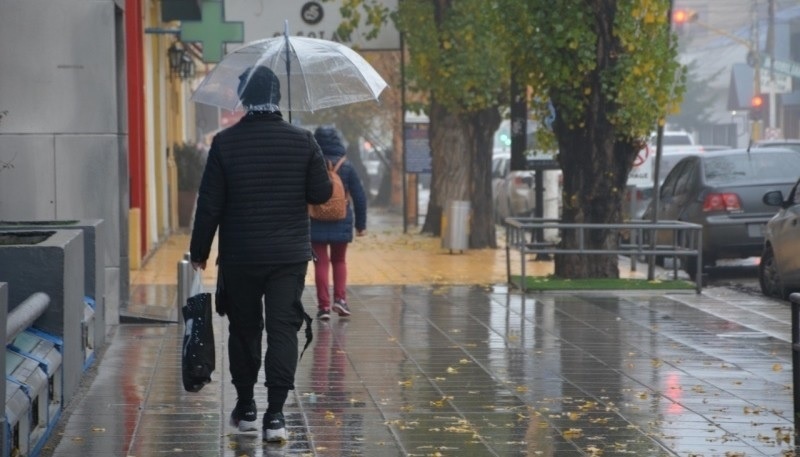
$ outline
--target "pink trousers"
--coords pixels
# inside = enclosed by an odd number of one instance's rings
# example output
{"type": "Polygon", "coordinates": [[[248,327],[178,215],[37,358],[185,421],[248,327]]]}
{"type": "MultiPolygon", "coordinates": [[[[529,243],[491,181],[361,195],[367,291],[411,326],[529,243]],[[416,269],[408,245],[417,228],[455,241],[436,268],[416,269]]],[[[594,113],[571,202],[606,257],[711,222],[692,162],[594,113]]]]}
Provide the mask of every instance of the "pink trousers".
{"type": "Polygon", "coordinates": [[[315,282],[317,294],[318,309],[330,310],[331,305],[329,276],[330,266],[332,266],[333,274],[333,293],[334,300],[341,300],[346,302],[347,268],[346,263],[346,254],[348,243],[320,243],[312,242],[312,248],[318,260],[314,263],[315,275],[315,282]]]}

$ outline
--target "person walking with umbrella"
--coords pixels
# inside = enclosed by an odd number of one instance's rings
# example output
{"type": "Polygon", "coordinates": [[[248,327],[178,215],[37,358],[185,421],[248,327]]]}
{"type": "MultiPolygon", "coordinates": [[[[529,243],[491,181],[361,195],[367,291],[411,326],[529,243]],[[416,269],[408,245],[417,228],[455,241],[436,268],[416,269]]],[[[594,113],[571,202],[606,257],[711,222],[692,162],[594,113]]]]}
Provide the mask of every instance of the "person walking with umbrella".
{"type": "MultiPolygon", "coordinates": [[[[353,202],[353,207],[348,202],[344,219],[328,221],[311,218],[311,233],[312,247],[317,259],[314,263],[316,289],[318,305],[317,317],[321,320],[328,320],[332,309],[341,317],[348,317],[351,313],[346,300],[347,271],[346,254],[348,244],[353,241],[354,226],[357,237],[366,235],[367,201],[361,181],[352,165],[344,159],[337,172],[342,182],[346,196],[353,202]],[[329,284],[330,266],[333,271],[333,303],[331,300],[329,284]]],[[[334,126],[324,125],[317,128],[314,133],[315,138],[322,149],[324,155],[330,166],[337,163],[345,157],[346,151],[340,132],[334,126]]]]}
{"type": "Polygon", "coordinates": [[[212,142],[200,187],[190,246],[191,261],[194,268],[205,269],[215,234],[219,229],[219,275],[224,278],[225,310],[229,324],[228,351],[231,379],[237,394],[237,403],[231,414],[231,423],[241,431],[257,431],[257,409],[254,391],[262,359],[262,333],[266,328],[267,346],[264,362],[267,405],[262,424],[263,439],[270,442],[287,440],[283,407],[289,391],[293,390],[299,350],[297,333],[306,319],[307,344],[310,319],[304,311],[301,301],[308,264],[312,257],[309,229],[308,204],[319,204],[328,200],[333,192],[321,149],[310,132],[284,121],[278,107],[280,103],[280,82],[273,71],[263,65],[247,69],[239,75],[238,95],[247,113],[238,123],[216,134],[212,142]]]}

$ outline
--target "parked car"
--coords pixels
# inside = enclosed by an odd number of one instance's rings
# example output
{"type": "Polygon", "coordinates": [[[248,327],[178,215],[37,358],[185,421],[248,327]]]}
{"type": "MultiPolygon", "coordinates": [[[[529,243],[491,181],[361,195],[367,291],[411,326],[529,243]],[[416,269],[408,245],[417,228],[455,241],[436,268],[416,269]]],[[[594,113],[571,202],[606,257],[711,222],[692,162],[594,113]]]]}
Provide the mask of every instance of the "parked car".
{"type": "MultiPolygon", "coordinates": [[[[662,136],[662,146],[683,146],[694,145],[695,143],[693,136],[684,130],[664,130],[662,136]]],[[[657,140],[657,133],[652,133],[649,141],[653,148],[655,147],[657,140]]]]}
{"type": "Polygon", "coordinates": [[[775,190],[765,193],[762,200],[766,205],[778,207],[778,211],[769,221],[766,226],[763,250],[759,264],[759,281],[762,293],[767,296],[787,299],[790,293],[800,290],[800,179],[786,196],[781,190],[775,190]]]}
{"type": "MultiPolygon", "coordinates": [[[[510,170],[511,158],[510,153],[498,153],[493,156],[492,167],[492,186],[494,206],[495,221],[499,223],[507,217],[533,217],[536,206],[536,172],[532,170],[520,170],[514,171],[510,170]]],[[[560,170],[545,170],[543,177],[544,190],[543,201],[544,205],[543,212],[546,218],[549,209],[558,214],[560,206],[560,170]]],[[[536,158],[541,159],[541,155],[529,159],[528,167],[531,168],[536,158]]]]}
{"type": "MultiPolygon", "coordinates": [[[[653,197],[654,183],[653,176],[655,172],[656,153],[655,146],[650,145],[645,153],[639,154],[645,158],[637,162],[629,173],[626,190],[624,195],[622,212],[624,220],[635,219],[642,219],[643,214],[653,197]]],[[[662,153],[659,168],[659,186],[663,183],[664,179],[678,161],[687,156],[704,152],[706,147],[697,145],[671,145],[662,147],[662,153]]]]}
{"type": "Polygon", "coordinates": [[[769,147],[775,147],[791,149],[797,152],[800,152],[800,139],[785,139],[783,140],[761,140],[755,143],[754,147],[764,148],[769,147]]]}
{"type": "MultiPolygon", "coordinates": [[[[788,192],[800,174],[800,154],[790,150],[773,148],[765,149],[736,149],[709,152],[688,156],[679,161],[667,176],[660,190],[658,220],[673,220],[695,223],[703,226],[702,246],[703,268],[714,265],[718,259],[743,258],[759,256],[763,250],[765,225],[774,214],[774,209],[762,201],[764,193],[775,190],[788,192]]],[[[697,265],[693,258],[683,262],[683,269],[694,279],[697,273],[697,265]]],[[[671,244],[671,233],[663,232],[656,235],[658,244],[671,244]]],[[[644,215],[645,219],[651,219],[654,205],[652,201],[644,215]]]]}
{"type": "Polygon", "coordinates": [[[511,160],[510,153],[500,153],[493,156],[492,171],[492,179],[495,220],[499,223],[507,217],[531,216],[535,207],[535,174],[531,171],[510,171],[511,160]]]}

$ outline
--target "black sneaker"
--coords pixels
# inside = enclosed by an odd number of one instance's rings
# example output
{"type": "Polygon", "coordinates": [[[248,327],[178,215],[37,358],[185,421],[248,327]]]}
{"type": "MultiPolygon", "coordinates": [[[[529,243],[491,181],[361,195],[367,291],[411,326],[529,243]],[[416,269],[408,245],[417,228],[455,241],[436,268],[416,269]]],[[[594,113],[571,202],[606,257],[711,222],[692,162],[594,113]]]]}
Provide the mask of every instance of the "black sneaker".
{"type": "Polygon", "coordinates": [[[351,313],[348,306],[344,300],[338,299],[334,301],[333,310],[337,312],[340,317],[348,317],[351,313]]]}
{"type": "Polygon", "coordinates": [[[245,403],[237,401],[236,407],[234,409],[231,414],[230,423],[233,427],[237,427],[240,432],[257,431],[257,413],[255,400],[251,400],[249,403],[245,403]]]}
{"type": "Polygon", "coordinates": [[[330,319],[330,310],[328,309],[320,309],[317,314],[317,318],[321,320],[326,321],[330,319]]]}
{"type": "Polygon", "coordinates": [[[287,440],[287,434],[285,426],[285,419],[283,413],[265,413],[263,421],[263,440],[267,442],[283,442],[287,440]]]}

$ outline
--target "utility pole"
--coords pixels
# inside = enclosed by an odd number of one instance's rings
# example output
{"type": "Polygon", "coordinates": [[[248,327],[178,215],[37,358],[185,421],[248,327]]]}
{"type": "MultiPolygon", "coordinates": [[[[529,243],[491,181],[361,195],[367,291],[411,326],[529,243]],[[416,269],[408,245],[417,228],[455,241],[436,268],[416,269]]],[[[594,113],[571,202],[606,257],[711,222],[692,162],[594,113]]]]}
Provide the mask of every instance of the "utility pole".
{"type": "MultiPolygon", "coordinates": [[[[663,141],[664,125],[660,120],[657,127],[656,148],[656,154],[653,173],[653,195],[652,199],[653,209],[651,221],[655,224],[658,222],[658,217],[660,201],[659,197],[660,193],[660,165],[663,147],[663,141]]],[[[668,44],[672,40],[673,10],[673,0],[669,0],[667,15],[667,36],[668,44]]],[[[650,282],[655,279],[655,256],[648,257],[648,267],[647,278],[650,282]]],[[[653,231],[650,238],[650,249],[655,249],[656,245],[655,235],[657,231],[653,231]]],[[[667,113],[664,113],[665,118],[667,113]]],[[[697,273],[702,275],[702,272],[697,273]]]]}
{"type": "MultiPolygon", "coordinates": [[[[760,36],[757,4],[753,3],[753,10],[754,20],[753,18],[754,29],[752,43],[754,43],[753,49],[755,53],[756,57],[753,68],[754,68],[753,86],[753,99],[761,94],[761,84],[760,75],[761,71],[760,42],[759,38],[760,36]]],[[[751,119],[751,132],[750,139],[751,143],[760,140],[762,135],[762,119],[751,119]]]]}
{"type": "MultiPolygon", "coordinates": [[[[768,54],[770,57],[770,72],[769,74],[770,80],[774,80],[775,45],[775,0],[769,0],[768,7],[768,20],[767,41],[766,45],[768,54]]],[[[778,123],[776,117],[776,92],[772,84],[769,91],[769,104],[768,127],[777,127],[778,123]]]]}

